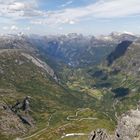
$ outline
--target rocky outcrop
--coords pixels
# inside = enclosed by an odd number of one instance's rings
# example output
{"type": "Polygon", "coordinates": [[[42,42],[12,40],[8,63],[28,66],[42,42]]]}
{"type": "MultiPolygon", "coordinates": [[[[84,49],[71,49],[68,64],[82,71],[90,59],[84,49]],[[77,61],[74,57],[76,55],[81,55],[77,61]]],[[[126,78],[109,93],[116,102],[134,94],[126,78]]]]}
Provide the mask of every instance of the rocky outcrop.
{"type": "Polygon", "coordinates": [[[23,134],[27,133],[28,130],[24,124],[23,124],[21,119],[10,109],[4,101],[0,101],[0,115],[1,113],[0,118],[0,131],[3,135],[4,134],[8,136],[9,135],[14,135],[12,136],[19,134],[23,134]]]}
{"type": "Polygon", "coordinates": [[[134,79],[139,79],[140,71],[140,54],[139,56],[140,48],[140,40],[137,40],[133,42],[127,41],[125,41],[118,45],[114,51],[107,57],[107,62],[113,70],[117,70],[116,69],[120,72],[125,74],[129,76],[131,75],[132,76],[136,78],[134,79]]]}
{"type": "Polygon", "coordinates": [[[127,113],[122,115],[120,119],[118,120],[118,124],[116,129],[115,132],[114,136],[109,135],[104,129],[99,129],[96,131],[91,132],[90,137],[89,135],[89,140],[140,140],[140,110],[136,109],[138,110],[132,110],[128,112],[127,113]]]}
{"type": "Polygon", "coordinates": [[[131,41],[123,41],[123,42],[119,44],[113,52],[107,57],[108,65],[110,65],[117,59],[124,55],[128,48],[132,43],[131,41]]]}
{"type": "Polygon", "coordinates": [[[22,100],[24,101],[18,101],[12,106],[9,104],[2,98],[2,100],[0,100],[0,134],[3,134],[8,137],[12,135],[13,136],[22,135],[26,134],[29,130],[33,130],[35,127],[35,123],[32,117],[29,112],[30,110],[30,105],[29,107],[30,100],[29,102],[29,97],[26,97],[22,100]]]}
{"type": "Polygon", "coordinates": [[[116,131],[115,140],[140,140],[140,111],[138,110],[132,110],[129,112],[125,115],[124,114],[120,120],[119,119],[118,125],[116,131]]]}
{"type": "Polygon", "coordinates": [[[52,68],[44,62],[41,60],[26,53],[22,53],[23,56],[30,60],[31,60],[32,64],[33,63],[37,66],[43,69],[53,78],[57,81],[57,78],[52,68]]]}
{"type": "Polygon", "coordinates": [[[30,108],[30,97],[28,96],[24,98],[22,102],[18,101],[17,101],[15,105],[11,107],[11,111],[13,111],[20,119],[24,124],[27,124],[33,127],[34,126],[34,122],[32,118],[29,114],[29,111],[31,111],[30,108]]]}
{"type": "Polygon", "coordinates": [[[99,129],[95,131],[92,131],[89,137],[89,140],[111,140],[110,136],[105,132],[107,131],[103,129],[99,129]]]}

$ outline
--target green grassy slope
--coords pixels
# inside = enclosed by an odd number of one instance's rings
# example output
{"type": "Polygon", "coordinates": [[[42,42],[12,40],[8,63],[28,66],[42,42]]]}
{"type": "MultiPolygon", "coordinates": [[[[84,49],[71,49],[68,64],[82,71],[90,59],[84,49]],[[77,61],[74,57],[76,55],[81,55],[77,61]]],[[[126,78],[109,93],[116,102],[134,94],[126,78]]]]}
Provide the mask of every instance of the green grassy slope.
{"type": "MultiPolygon", "coordinates": [[[[31,128],[26,125],[23,126],[29,130],[24,134],[19,133],[15,134],[11,137],[6,130],[1,130],[1,136],[6,132],[7,138],[12,139],[15,137],[24,137],[29,136],[45,128],[47,128],[38,136],[44,137],[49,140],[50,139],[54,139],[59,138],[65,133],[69,133],[76,132],[80,131],[88,133],[93,129],[99,126],[103,126],[112,130],[113,129],[112,122],[109,122],[107,116],[102,117],[102,113],[96,109],[96,105],[98,101],[95,97],[85,93],[79,90],[76,90],[72,88],[68,88],[67,86],[63,86],[54,81],[45,71],[34,64],[19,53],[15,52],[9,53],[5,52],[5,53],[0,54],[0,66],[1,70],[0,77],[0,93],[1,101],[5,102],[9,106],[16,104],[16,100],[22,100],[27,96],[31,96],[31,101],[30,99],[31,104],[30,106],[31,110],[30,114],[33,118],[35,122],[35,127],[31,128]],[[99,121],[95,120],[79,120],[85,117],[81,115],[76,117],[77,121],[67,120],[67,117],[76,113],[78,108],[90,108],[89,114],[84,118],[88,118],[90,117],[99,119],[99,121]],[[63,129],[61,133],[58,130],[61,125],[63,129]],[[54,134],[52,138],[48,138],[50,134],[54,134]],[[91,125],[92,122],[95,125],[91,125]]],[[[33,136],[32,139],[36,139],[36,136],[33,136]]],[[[4,116],[4,114],[1,115],[4,116]]],[[[19,123],[22,124],[22,122],[19,123]]],[[[14,130],[14,125],[13,128],[14,130]]]]}
{"type": "MultiPolygon", "coordinates": [[[[32,63],[32,62],[20,54],[20,52],[11,52],[0,53],[0,93],[1,101],[5,102],[9,107],[15,104],[17,100],[21,101],[27,96],[31,96],[30,103],[31,101],[30,109],[31,107],[30,116],[34,119],[35,127],[31,128],[27,125],[23,124],[27,130],[24,134],[20,133],[16,133],[12,136],[7,131],[6,134],[8,139],[12,139],[15,137],[19,137],[27,139],[34,139],[44,138],[47,140],[55,140],[61,138],[64,134],[73,133],[85,133],[87,134],[94,129],[99,127],[103,127],[111,131],[114,129],[115,123],[107,114],[104,114],[103,109],[99,109],[100,107],[100,101],[104,99],[102,99],[103,95],[102,96],[103,90],[93,89],[87,84],[93,82],[92,78],[85,73],[85,70],[75,70],[74,80],[71,76],[71,82],[66,82],[67,78],[63,79],[66,75],[66,78],[71,70],[64,67],[64,71],[59,71],[64,74],[57,74],[62,78],[63,82],[58,83],[54,81],[52,77],[51,77],[41,68],[32,63]],[[76,116],[75,114],[79,109],[83,110],[76,116]],[[75,82],[77,82],[77,86],[74,86],[75,82]],[[69,116],[73,116],[72,118],[68,119],[69,116]]],[[[2,130],[0,139],[4,140],[5,139],[3,135],[6,130],[2,130]]],[[[22,121],[17,123],[22,124],[22,121]]],[[[14,130],[15,125],[12,129],[14,130]]]]}
{"type": "MultiPolygon", "coordinates": [[[[0,107],[6,104],[9,106],[15,104],[16,100],[21,100],[27,96],[31,96],[30,114],[35,122],[35,127],[31,128],[21,122],[17,121],[27,130],[24,134],[20,133],[10,134],[5,130],[1,130],[0,139],[11,139],[18,137],[29,140],[40,140],[38,139],[47,140],[58,140],[62,138],[65,140],[77,139],[75,140],[87,140],[88,134],[93,130],[99,128],[103,128],[107,129],[111,133],[113,133],[117,122],[117,117],[128,110],[135,108],[137,104],[140,99],[140,90],[139,71],[135,72],[139,64],[138,53],[135,53],[135,49],[129,49],[126,54],[118,59],[109,67],[102,64],[98,66],[94,67],[78,68],[73,68],[66,66],[62,63],[57,61],[52,64],[60,82],[58,83],[49,75],[41,68],[37,66],[18,52],[6,53],[0,53],[0,93],[1,101],[0,107]],[[65,135],[73,133],[84,133],[84,136],[76,136],[64,137],[65,135]],[[126,67],[126,63],[130,62],[128,67],[126,67]],[[129,60],[134,57],[133,61],[129,60]],[[117,70],[118,67],[122,69],[117,70]],[[137,62],[138,64],[133,65],[137,62]]],[[[1,116],[5,116],[4,111],[0,112],[1,116]]],[[[11,128],[15,129],[15,126],[11,126],[11,128]]]]}

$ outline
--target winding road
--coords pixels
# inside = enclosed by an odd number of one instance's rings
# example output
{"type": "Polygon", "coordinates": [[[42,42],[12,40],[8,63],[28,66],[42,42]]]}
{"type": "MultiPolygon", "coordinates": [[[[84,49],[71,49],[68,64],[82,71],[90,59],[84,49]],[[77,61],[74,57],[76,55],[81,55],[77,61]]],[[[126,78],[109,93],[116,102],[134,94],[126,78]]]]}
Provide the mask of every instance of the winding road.
{"type": "Polygon", "coordinates": [[[68,116],[67,119],[69,121],[76,121],[89,120],[96,120],[98,118],[93,117],[83,118],[79,119],[75,117],[79,117],[78,116],[79,113],[89,109],[90,108],[85,108],[83,109],[76,109],[79,110],[75,113],[76,114],[72,116],[68,116]]]}
{"type": "MultiPolygon", "coordinates": [[[[79,113],[85,111],[89,109],[90,108],[86,108],[82,109],[83,108],[79,109],[76,109],[79,111],[76,111],[75,115],[71,116],[73,115],[67,117],[66,120],[71,121],[76,121],[91,120],[95,120],[99,118],[91,117],[85,118],[81,118],[79,119],[75,117],[78,117],[79,113]]],[[[49,117],[47,126],[43,129],[27,137],[21,138],[17,138],[14,140],[27,140],[31,138],[40,136],[43,132],[47,130],[50,125],[50,122],[52,118],[53,114],[49,117]]],[[[66,134],[61,137],[61,139],[66,138],[64,137],[77,136],[83,136],[88,134],[82,133],[69,133],[71,134],[66,134]]],[[[67,124],[60,126],[58,129],[65,127],[71,123],[67,123],[67,124]]]]}
{"type": "Polygon", "coordinates": [[[66,134],[60,138],[62,139],[66,137],[77,136],[85,136],[89,134],[83,133],[69,133],[71,134],[66,134]]]}
{"type": "Polygon", "coordinates": [[[118,103],[119,101],[116,99],[113,104],[113,108],[115,113],[115,117],[117,121],[118,119],[118,115],[116,111],[116,107],[115,107],[118,103]]]}

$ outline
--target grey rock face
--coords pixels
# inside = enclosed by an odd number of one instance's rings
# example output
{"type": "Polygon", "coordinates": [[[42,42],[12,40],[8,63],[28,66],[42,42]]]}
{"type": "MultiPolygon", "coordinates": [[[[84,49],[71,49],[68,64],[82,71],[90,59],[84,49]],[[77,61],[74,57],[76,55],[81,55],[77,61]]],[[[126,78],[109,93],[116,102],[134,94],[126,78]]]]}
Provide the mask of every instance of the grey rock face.
{"type": "Polygon", "coordinates": [[[18,101],[17,101],[15,105],[12,106],[11,111],[15,113],[15,116],[16,114],[19,118],[23,123],[23,124],[27,124],[33,127],[34,127],[34,122],[33,118],[29,115],[29,111],[31,111],[30,108],[30,99],[29,101],[30,97],[28,96],[24,98],[22,102],[18,101]]]}
{"type": "Polygon", "coordinates": [[[110,136],[108,135],[104,129],[99,129],[96,131],[92,131],[89,137],[89,140],[111,140],[110,136]]]}
{"type": "Polygon", "coordinates": [[[29,97],[26,97],[23,101],[23,106],[22,107],[23,111],[24,111],[28,112],[30,109],[30,105],[29,107],[30,102],[29,101],[29,97]]]}
{"type": "Polygon", "coordinates": [[[22,122],[20,118],[14,113],[11,110],[7,105],[5,102],[1,101],[0,102],[0,114],[1,112],[0,119],[0,132],[8,136],[9,135],[14,135],[12,136],[19,134],[23,134],[27,133],[28,129],[26,127],[22,122]]]}
{"type": "Polygon", "coordinates": [[[108,56],[109,61],[112,62],[113,62],[111,67],[114,69],[120,68],[119,69],[120,71],[127,74],[127,75],[131,75],[137,79],[139,79],[140,71],[140,53],[139,55],[140,49],[140,43],[137,41],[134,42],[128,46],[129,47],[125,50],[125,54],[122,53],[122,52],[119,52],[119,48],[122,51],[124,49],[125,49],[129,43],[128,41],[128,44],[125,42],[122,44],[118,45],[118,46],[115,51],[108,56]],[[124,54],[121,57],[118,57],[117,53],[118,54],[124,54]],[[116,60],[114,59],[115,57],[116,59],[116,60]],[[123,47],[123,49],[121,48],[123,47]],[[113,61],[114,60],[116,61],[113,61]]]}
{"type": "Polygon", "coordinates": [[[123,114],[121,118],[118,120],[118,124],[116,129],[115,132],[114,136],[109,135],[104,129],[99,129],[96,131],[91,132],[90,137],[89,135],[89,140],[140,140],[140,110],[136,109],[138,110],[132,110],[127,113],[128,114],[123,114]]]}
{"type": "Polygon", "coordinates": [[[56,77],[54,72],[52,68],[44,62],[39,59],[36,57],[34,57],[26,53],[22,53],[23,56],[27,58],[27,59],[32,61],[32,63],[33,63],[37,66],[43,69],[52,77],[56,77]]]}
{"type": "Polygon", "coordinates": [[[117,130],[116,128],[116,133],[115,140],[140,140],[140,111],[138,110],[130,110],[132,111],[128,112],[128,114],[123,116],[122,117],[118,123],[117,130]]]}

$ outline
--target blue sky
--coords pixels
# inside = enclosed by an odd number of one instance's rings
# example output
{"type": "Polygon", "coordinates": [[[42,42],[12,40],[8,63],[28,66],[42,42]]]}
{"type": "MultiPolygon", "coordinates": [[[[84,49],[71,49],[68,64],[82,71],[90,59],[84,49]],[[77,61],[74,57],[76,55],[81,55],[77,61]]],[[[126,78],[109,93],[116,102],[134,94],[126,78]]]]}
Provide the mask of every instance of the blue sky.
{"type": "Polygon", "coordinates": [[[65,34],[73,32],[81,33],[86,34],[107,34],[113,31],[117,31],[121,32],[125,31],[140,34],[140,0],[4,0],[0,0],[0,24],[1,28],[0,32],[1,34],[6,33],[17,33],[22,32],[28,34],[65,34]]]}

